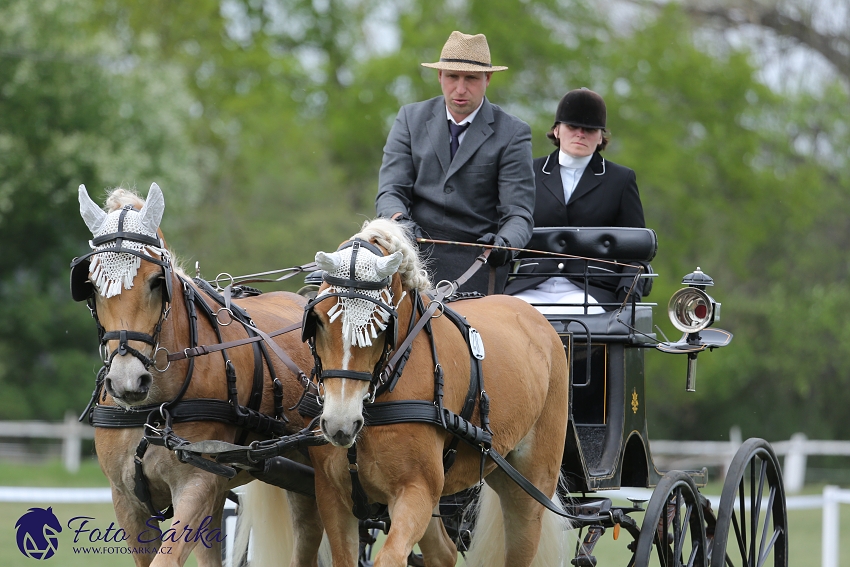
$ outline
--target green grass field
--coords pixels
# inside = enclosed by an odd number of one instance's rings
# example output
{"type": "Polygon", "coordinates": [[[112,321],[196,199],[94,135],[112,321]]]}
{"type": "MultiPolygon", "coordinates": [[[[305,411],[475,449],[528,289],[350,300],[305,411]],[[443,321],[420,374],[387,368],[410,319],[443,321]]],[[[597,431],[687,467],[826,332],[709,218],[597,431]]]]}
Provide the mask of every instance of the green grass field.
{"type": "MultiPolygon", "coordinates": [[[[75,487],[108,487],[108,483],[94,460],[85,460],[78,474],[66,473],[59,462],[41,465],[25,465],[0,462],[0,486],[75,487]]],[[[818,567],[821,563],[822,509],[789,510],[790,556],[789,565],[793,567],[818,567]]],[[[18,518],[34,506],[46,508],[51,503],[15,503],[1,502],[0,508],[0,564],[4,567],[33,567],[39,561],[22,556],[15,541],[15,524],[18,518]]],[[[133,561],[129,555],[114,554],[97,556],[74,553],[74,532],[64,528],[59,537],[58,552],[46,563],[66,567],[133,566],[133,561]]],[[[72,517],[83,516],[92,518],[90,526],[104,530],[116,519],[111,503],[97,504],[53,504],[53,510],[64,526],[72,517]]],[[[610,531],[605,534],[595,550],[600,566],[626,566],[629,557],[627,533],[623,530],[618,541],[613,541],[610,531]]],[[[850,506],[842,504],[840,519],[841,548],[840,567],[850,567],[850,506]]],[[[824,488],[820,485],[806,486],[805,494],[820,494],[824,488]]],[[[710,485],[701,492],[705,494],[720,494],[720,485],[710,485]]],[[[195,567],[194,557],[186,564],[195,567]]],[[[465,565],[461,558],[457,565],[465,565]]]]}

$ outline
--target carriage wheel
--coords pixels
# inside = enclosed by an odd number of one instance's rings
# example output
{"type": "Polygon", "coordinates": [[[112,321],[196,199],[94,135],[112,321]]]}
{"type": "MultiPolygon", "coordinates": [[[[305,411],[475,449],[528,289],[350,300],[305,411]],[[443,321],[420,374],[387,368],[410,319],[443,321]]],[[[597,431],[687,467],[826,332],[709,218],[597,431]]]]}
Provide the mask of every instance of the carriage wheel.
{"type": "Polygon", "coordinates": [[[753,438],[747,440],[739,449],[730,466],[724,485],[719,507],[715,534],[711,552],[711,567],[752,567],[761,566],[788,567],[787,519],[785,497],[780,468],[774,452],[769,444],[761,439],[753,438]]]}
{"type": "Polygon", "coordinates": [[[632,564],[638,567],[656,566],[661,567],[704,567],[707,561],[706,546],[706,537],[700,496],[692,478],[682,471],[670,471],[663,476],[654,491],[648,505],[636,547],[632,564]]]}

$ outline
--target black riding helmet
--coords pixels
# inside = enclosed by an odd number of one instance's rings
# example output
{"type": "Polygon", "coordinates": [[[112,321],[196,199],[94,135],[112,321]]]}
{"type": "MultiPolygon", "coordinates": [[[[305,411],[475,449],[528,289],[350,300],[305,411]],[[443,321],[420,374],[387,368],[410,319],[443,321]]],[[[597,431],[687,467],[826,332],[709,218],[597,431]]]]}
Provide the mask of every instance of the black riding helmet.
{"type": "Polygon", "coordinates": [[[555,124],[562,123],[578,127],[601,129],[605,130],[607,114],[605,102],[599,94],[586,88],[571,90],[560,101],[556,111],[555,124]]]}

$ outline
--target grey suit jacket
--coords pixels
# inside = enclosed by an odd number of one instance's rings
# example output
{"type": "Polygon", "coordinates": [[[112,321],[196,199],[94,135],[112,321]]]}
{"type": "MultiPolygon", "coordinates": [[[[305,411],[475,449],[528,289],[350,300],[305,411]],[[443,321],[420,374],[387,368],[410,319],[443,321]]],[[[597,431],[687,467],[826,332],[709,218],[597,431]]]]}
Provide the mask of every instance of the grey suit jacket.
{"type": "MultiPolygon", "coordinates": [[[[531,133],[528,124],[493,105],[485,98],[479,111],[466,133],[454,159],[450,159],[449,134],[444,98],[439,96],[429,100],[404,106],[400,109],[385,145],[376,200],[377,215],[388,217],[397,212],[403,212],[413,220],[432,238],[473,242],[486,233],[493,232],[503,237],[514,247],[523,247],[531,237],[535,194],[531,147],[531,133]]],[[[436,279],[456,279],[470,265],[482,249],[439,246],[431,250],[431,264],[436,279]]],[[[480,289],[478,285],[466,289],[480,289]]]]}

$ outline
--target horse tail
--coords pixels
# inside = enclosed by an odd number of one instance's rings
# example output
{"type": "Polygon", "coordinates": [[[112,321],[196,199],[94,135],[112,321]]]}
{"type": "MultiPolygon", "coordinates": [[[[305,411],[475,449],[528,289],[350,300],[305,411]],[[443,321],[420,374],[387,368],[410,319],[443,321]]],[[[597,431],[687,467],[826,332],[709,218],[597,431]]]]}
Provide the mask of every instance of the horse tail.
{"type": "Polygon", "coordinates": [[[248,484],[240,496],[238,511],[237,531],[232,565],[241,565],[245,562],[250,542],[251,554],[251,565],[289,565],[294,549],[294,540],[290,506],[284,490],[257,480],[248,484]]]}
{"type": "Polygon", "coordinates": [[[504,524],[499,495],[485,482],[478,496],[475,527],[471,546],[465,557],[467,567],[505,566],[504,524]]]}
{"type": "MultiPolygon", "coordinates": [[[[505,539],[503,515],[498,494],[485,483],[479,496],[473,539],[470,549],[466,556],[466,567],[505,567],[505,539]]],[[[542,519],[540,542],[531,567],[569,566],[572,545],[571,526],[568,520],[545,509],[542,519]]],[[[558,508],[564,509],[556,494],[551,500],[558,508]]]]}
{"type": "MultiPolygon", "coordinates": [[[[572,529],[572,523],[567,519],[546,509],[542,519],[541,535],[537,553],[530,567],[559,566],[569,566],[575,544],[575,533],[572,529]]],[[[567,492],[558,490],[551,500],[559,510],[564,510],[558,494],[567,492]]],[[[560,475],[558,484],[559,488],[565,485],[564,475],[560,475]]]]}

